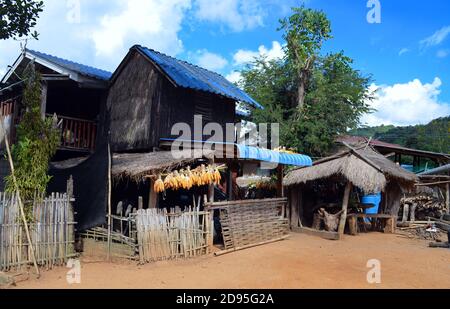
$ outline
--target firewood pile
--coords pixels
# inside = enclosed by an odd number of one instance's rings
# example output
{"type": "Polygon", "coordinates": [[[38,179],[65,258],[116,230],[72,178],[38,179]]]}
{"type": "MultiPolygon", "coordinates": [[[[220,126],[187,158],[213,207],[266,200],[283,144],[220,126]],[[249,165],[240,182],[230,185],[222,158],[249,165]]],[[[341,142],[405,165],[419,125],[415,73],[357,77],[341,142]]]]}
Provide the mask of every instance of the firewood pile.
{"type": "Polygon", "coordinates": [[[410,221],[420,220],[426,220],[428,217],[433,218],[441,218],[445,211],[445,203],[437,198],[433,196],[424,194],[420,194],[414,196],[406,197],[401,200],[400,217],[404,219],[401,221],[408,221],[408,213],[410,221]]]}
{"type": "Polygon", "coordinates": [[[414,239],[418,239],[437,242],[441,242],[446,241],[447,233],[440,229],[435,226],[433,222],[428,223],[422,223],[410,224],[406,227],[397,227],[397,234],[406,238],[414,239]]]}

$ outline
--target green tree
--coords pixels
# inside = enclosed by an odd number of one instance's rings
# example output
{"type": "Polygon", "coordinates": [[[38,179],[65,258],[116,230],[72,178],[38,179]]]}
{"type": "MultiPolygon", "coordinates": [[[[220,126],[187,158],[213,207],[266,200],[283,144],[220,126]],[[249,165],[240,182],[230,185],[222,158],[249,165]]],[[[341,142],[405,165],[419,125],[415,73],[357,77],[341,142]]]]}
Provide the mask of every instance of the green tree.
{"type": "Polygon", "coordinates": [[[367,90],[371,79],[362,75],[351,67],[352,60],[341,52],[321,57],[317,62],[314,70],[311,87],[307,95],[306,103],[303,112],[297,117],[299,120],[296,124],[298,131],[296,135],[298,139],[296,142],[303,151],[314,154],[321,155],[325,155],[330,149],[337,135],[342,134],[347,132],[349,128],[356,128],[360,123],[360,118],[366,113],[371,111],[368,102],[371,98],[371,94],[367,90]]]}
{"type": "Polygon", "coordinates": [[[280,30],[284,30],[283,38],[286,42],[286,54],[291,64],[297,73],[297,105],[300,110],[304,105],[307,88],[309,84],[315,61],[319,53],[323,43],[327,40],[331,38],[331,25],[324,12],[306,8],[303,6],[299,8],[293,8],[293,14],[288,18],[280,20],[280,30]]]}
{"type": "Polygon", "coordinates": [[[43,1],[29,0],[0,0],[0,40],[4,40],[12,38],[19,38],[30,35],[37,40],[38,35],[36,31],[32,32],[32,28],[36,26],[37,19],[42,11],[44,6],[43,1]]]}
{"type": "MultiPolygon", "coordinates": [[[[35,194],[45,193],[47,185],[51,178],[48,174],[49,161],[55,153],[60,142],[60,136],[59,131],[56,127],[56,120],[49,118],[43,119],[41,111],[41,77],[39,73],[35,71],[33,63],[26,70],[24,76],[25,83],[22,103],[25,112],[17,129],[17,143],[12,146],[12,153],[18,188],[24,201],[28,201],[32,200],[35,194]]],[[[13,180],[11,175],[6,177],[6,191],[11,193],[16,191],[13,180]]],[[[26,205],[29,211],[29,201],[26,205]]]]}
{"type": "MultiPolygon", "coordinates": [[[[371,111],[367,102],[372,99],[372,94],[368,90],[371,76],[364,76],[358,71],[352,68],[352,59],[346,56],[342,52],[329,54],[324,56],[320,55],[321,37],[331,37],[330,32],[319,32],[310,41],[316,42],[310,47],[306,48],[315,60],[307,66],[310,71],[302,108],[298,108],[298,89],[303,80],[299,76],[299,64],[295,57],[289,56],[284,59],[268,61],[263,56],[242,70],[242,79],[239,85],[264,106],[264,110],[255,110],[252,117],[254,122],[262,123],[276,122],[280,124],[280,143],[284,146],[314,155],[321,156],[328,153],[337,135],[357,127],[360,123],[361,115],[371,111]]],[[[329,29],[329,23],[323,13],[300,8],[294,10],[294,15],[305,14],[316,16],[318,21],[329,29]]],[[[297,33],[311,33],[310,29],[302,30],[302,23],[298,22],[297,33]]],[[[297,54],[290,49],[299,47],[295,45],[287,44],[286,54],[297,54]]]]}

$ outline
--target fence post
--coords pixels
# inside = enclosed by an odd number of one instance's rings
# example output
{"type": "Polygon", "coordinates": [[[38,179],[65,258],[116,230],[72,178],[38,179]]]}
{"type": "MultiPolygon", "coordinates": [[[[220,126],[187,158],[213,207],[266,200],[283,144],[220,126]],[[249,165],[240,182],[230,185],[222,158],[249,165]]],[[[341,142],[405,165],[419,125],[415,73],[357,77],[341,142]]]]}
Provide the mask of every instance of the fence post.
{"type": "Polygon", "coordinates": [[[68,229],[69,231],[67,240],[69,244],[68,248],[68,253],[70,254],[74,253],[75,249],[75,245],[74,243],[75,239],[74,235],[75,229],[74,221],[75,222],[73,205],[72,204],[72,200],[74,196],[74,189],[73,176],[71,175],[68,180],[67,183],[67,187],[66,191],[67,193],[68,213],[67,220],[66,224],[68,225],[68,229]]]}

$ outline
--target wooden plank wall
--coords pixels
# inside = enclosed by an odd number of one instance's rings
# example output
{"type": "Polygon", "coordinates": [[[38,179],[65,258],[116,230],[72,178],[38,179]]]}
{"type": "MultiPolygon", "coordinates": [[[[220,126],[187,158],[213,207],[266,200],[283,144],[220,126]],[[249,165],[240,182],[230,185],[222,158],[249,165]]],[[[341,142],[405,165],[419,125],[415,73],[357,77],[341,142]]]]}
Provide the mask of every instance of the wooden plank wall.
{"type": "Polygon", "coordinates": [[[172,127],[177,123],[185,123],[189,125],[194,135],[194,114],[199,113],[204,116],[203,125],[210,122],[220,123],[225,133],[225,123],[235,123],[235,101],[216,94],[175,86],[155,65],[139,53],[135,52],[119,74],[111,87],[108,97],[107,105],[110,116],[111,142],[112,150],[118,152],[122,151],[153,150],[154,147],[159,147],[160,138],[174,138],[179,137],[171,135],[172,127]]]}

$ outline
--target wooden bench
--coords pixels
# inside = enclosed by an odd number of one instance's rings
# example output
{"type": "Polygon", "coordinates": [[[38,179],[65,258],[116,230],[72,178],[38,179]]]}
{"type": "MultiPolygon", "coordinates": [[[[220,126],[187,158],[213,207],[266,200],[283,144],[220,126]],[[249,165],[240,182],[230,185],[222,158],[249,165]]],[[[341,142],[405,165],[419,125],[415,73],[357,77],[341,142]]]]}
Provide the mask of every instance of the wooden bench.
{"type": "Polygon", "coordinates": [[[347,216],[348,226],[349,224],[350,235],[358,235],[358,219],[372,219],[372,228],[375,230],[377,226],[377,221],[379,220],[384,223],[381,227],[384,233],[395,233],[396,222],[397,220],[396,216],[384,214],[369,214],[359,213],[357,214],[350,214],[347,216]]]}

